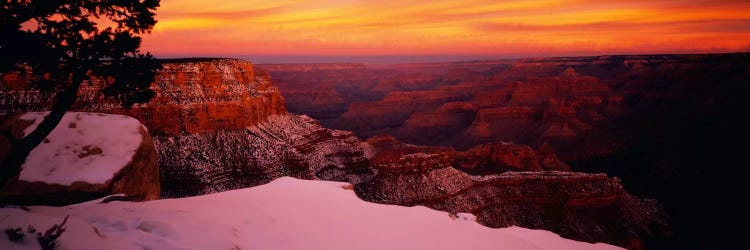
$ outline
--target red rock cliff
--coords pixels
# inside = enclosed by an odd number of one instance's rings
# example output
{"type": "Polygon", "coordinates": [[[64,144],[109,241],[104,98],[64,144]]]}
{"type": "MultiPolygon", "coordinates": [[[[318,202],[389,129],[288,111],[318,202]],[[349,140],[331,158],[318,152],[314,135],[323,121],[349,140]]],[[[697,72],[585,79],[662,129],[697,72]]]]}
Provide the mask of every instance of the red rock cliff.
{"type": "Polygon", "coordinates": [[[164,63],[163,68],[152,84],[157,96],[147,104],[130,110],[112,108],[109,112],[125,114],[135,117],[143,122],[149,129],[152,134],[170,136],[199,133],[220,129],[225,130],[241,129],[255,125],[266,120],[269,116],[286,113],[284,100],[277,88],[271,84],[270,78],[264,71],[257,69],[249,62],[231,59],[218,60],[202,62],[164,63]]]}
{"type": "MultiPolygon", "coordinates": [[[[165,61],[162,69],[155,78],[152,88],[157,94],[148,104],[138,105],[131,109],[122,109],[114,100],[105,98],[98,92],[101,88],[101,79],[83,83],[79,93],[79,97],[73,108],[75,110],[98,111],[128,115],[136,118],[149,128],[149,132],[154,136],[171,136],[198,133],[219,129],[240,129],[258,124],[272,115],[286,114],[284,100],[277,88],[273,86],[267,73],[254,67],[250,62],[234,59],[192,60],[188,59],[177,62],[165,61]]],[[[6,73],[0,85],[0,113],[11,113],[27,111],[39,111],[47,109],[52,104],[44,99],[38,90],[13,88],[29,78],[6,73]]]]}

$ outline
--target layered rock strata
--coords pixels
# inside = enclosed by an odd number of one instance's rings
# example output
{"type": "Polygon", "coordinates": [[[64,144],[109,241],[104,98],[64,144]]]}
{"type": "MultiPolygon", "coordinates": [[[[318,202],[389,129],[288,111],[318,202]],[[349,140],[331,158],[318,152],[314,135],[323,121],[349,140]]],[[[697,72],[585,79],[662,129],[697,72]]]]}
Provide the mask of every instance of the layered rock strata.
{"type": "Polygon", "coordinates": [[[425,148],[412,148],[408,150],[393,146],[381,147],[382,142],[374,145],[374,156],[373,165],[379,173],[374,179],[355,185],[355,191],[361,198],[372,202],[410,206],[420,205],[454,213],[471,213],[477,216],[479,223],[492,227],[505,227],[515,225],[531,228],[543,228],[559,233],[564,237],[593,242],[606,242],[630,248],[642,248],[643,238],[668,232],[666,224],[666,216],[657,201],[636,198],[625,191],[619,179],[610,178],[603,174],[589,174],[554,171],[528,172],[505,172],[498,174],[472,175],[456,167],[456,159],[462,157],[449,151],[432,150],[425,148]]]}

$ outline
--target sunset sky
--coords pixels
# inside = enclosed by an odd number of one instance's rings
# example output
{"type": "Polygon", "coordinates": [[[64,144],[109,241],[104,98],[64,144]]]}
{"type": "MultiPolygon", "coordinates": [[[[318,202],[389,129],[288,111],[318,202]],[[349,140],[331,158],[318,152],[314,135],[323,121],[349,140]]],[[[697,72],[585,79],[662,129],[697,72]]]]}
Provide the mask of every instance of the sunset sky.
{"type": "Polygon", "coordinates": [[[621,0],[610,3],[599,0],[568,1],[562,0],[516,1],[403,0],[395,1],[371,0],[325,0],[297,1],[275,0],[219,0],[215,1],[195,0],[162,0],[157,16],[159,22],[152,33],[144,38],[144,49],[162,57],[185,56],[232,56],[243,55],[266,56],[293,56],[466,55],[510,57],[557,56],[612,54],[734,52],[750,50],[750,0],[677,0],[671,1],[649,0],[621,0]]]}

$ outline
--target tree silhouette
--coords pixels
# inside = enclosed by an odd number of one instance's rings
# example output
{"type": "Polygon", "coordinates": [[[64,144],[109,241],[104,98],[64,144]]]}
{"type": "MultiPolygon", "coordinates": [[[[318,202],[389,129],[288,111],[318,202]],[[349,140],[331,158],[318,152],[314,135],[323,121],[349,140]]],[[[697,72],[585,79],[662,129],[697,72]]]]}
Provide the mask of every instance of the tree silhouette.
{"type": "Polygon", "coordinates": [[[151,31],[156,22],[155,12],[160,0],[56,0],[52,1],[30,0],[4,0],[0,9],[0,73],[25,72],[30,68],[34,76],[28,84],[47,93],[54,93],[54,103],[49,114],[33,132],[19,139],[9,135],[12,147],[8,157],[0,163],[0,191],[8,179],[19,174],[23,163],[30,152],[44,140],[56,126],[75,101],[81,84],[94,78],[103,79],[104,85],[101,92],[104,96],[114,98],[127,108],[136,103],[147,102],[156,94],[149,88],[156,72],[162,66],[149,53],[143,54],[138,50],[141,44],[140,35],[151,31]]]}

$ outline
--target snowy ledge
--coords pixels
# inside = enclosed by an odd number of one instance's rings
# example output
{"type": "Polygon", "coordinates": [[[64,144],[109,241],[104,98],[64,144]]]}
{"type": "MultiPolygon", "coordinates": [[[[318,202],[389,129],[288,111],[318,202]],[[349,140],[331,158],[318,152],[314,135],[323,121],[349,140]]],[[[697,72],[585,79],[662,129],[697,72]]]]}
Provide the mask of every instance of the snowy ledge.
{"type": "MultiPolygon", "coordinates": [[[[30,207],[28,211],[15,208],[0,208],[0,228],[34,226],[38,229],[46,229],[70,215],[65,232],[59,240],[62,249],[619,249],[610,245],[579,242],[562,238],[552,232],[514,227],[499,229],[486,228],[473,221],[474,217],[468,214],[459,214],[458,218],[424,207],[405,207],[369,203],[361,200],[347,187],[348,183],[300,180],[285,176],[265,185],[203,196],[135,203],[129,202],[112,202],[104,204],[95,201],[63,207],[30,207]]],[[[0,235],[0,249],[38,249],[35,240],[29,236],[23,244],[9,242],[5,235],[0,235]]]]}
{"type": "MultiPolygon", "coordinates": [[[[75,182],[79,181],[91,184],[103,184],[109,180],[132,160],[143,139],[141,130],[146,131],[145,127],[137,120],[127,116],[96,113],[76,112],[67,112],[58,125],[42,143],[32,151],[23,165],[19,180],[31,182],[42,182],[50,184],[70,185],[75,182]]],[[[34,121],[31,125],[23,130],[26,136],[38,127],[48,112],[32,112],[21,115],[20,120],[34,121]]]]}

